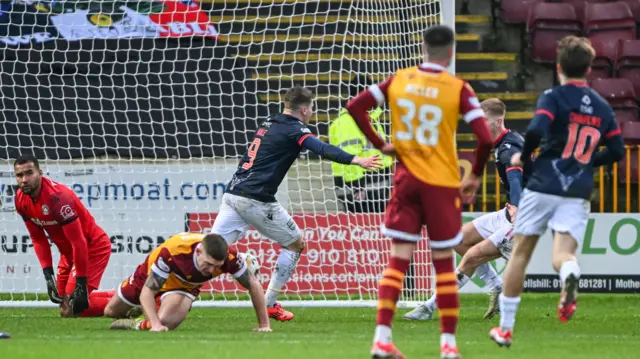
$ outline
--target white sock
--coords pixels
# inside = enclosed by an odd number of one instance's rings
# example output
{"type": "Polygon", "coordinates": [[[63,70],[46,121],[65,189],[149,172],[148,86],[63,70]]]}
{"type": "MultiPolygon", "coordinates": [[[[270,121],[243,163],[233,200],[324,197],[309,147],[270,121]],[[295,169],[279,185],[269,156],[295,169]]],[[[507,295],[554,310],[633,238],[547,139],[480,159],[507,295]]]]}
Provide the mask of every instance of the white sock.
{"type": "Polygon", "coordinates": [[[273,307],[281,290],[295,270],[298,261],[300,257],[301,253],[292,251],[287,249],[282,249],[282,250],[279,256],[266,293],[266,301],[267,307],[273,307]]]}
{"type": "Polygon", "coordinates": [[[433,312],[437,309],[436,298],[437,300],[437,296],[434,292],[434,295],[428,299],[428,300],[425,304],[426,307],[432,312],[433,312]]]}
{"type": "Polygon", "coordinates": [[[497,288],[502,286],[503,283],[502,280],[493,267],[488,263],[484,263],[477,267],[475,274],[484,282],[486,286],[489,291],[493,291],[497,288]]]}
{"type": "Polygon", "coordinates": [[[446,333],[442,333],[441,336],[440,345],[441,347],[447,344],[452,347],[456,347],[456,339],[454,334],[446,333]]]}
{"type": "Polygon", "coordinates": [[[390,327],[389,326],[381,325],[377,325],[375,329],[374,341],[376,342],[380,342],[383,344],[387,344],[392,343],[392,332],[390,327]]]}
{"type": "Polygon", "coordinates": [[[464,286],[469,282],[470,278],[470,277],[463,273],[459,270],[456,270],[457,283],[458,287],[458,288],[462,288],[464,286]]]}
{"type": "MultiPolygon", "coordinates": [[[[470,278],[466,275],[458,270],[456,272],[458,289],[459,288],[461,288],[469,282],[470,278]]],[[[433,312],[437,309],[436,299],[438,294],[434,294],[433,296],[429,298],[427,302],[425,304],[426,307],[433,312]]]]}
{"type": "Polygon", "coordinates": [[[580,278],[581,272],[580,268],[577,262],[573,260],[571,260],[563,263],[560,269],[559,274],[562,283],[564,283],[568,276],[572,274],[577,278],[580,278]]]}
{"type": "Polygon", "coordinates": [[[506,297],[501,293],[499,297],[499,302],[501,314],[500,325],[503,331],[508,330],[513,330],[515,323],[515,318],[518,308],[519,304],[521,300],[520,297],[506,297]]]}

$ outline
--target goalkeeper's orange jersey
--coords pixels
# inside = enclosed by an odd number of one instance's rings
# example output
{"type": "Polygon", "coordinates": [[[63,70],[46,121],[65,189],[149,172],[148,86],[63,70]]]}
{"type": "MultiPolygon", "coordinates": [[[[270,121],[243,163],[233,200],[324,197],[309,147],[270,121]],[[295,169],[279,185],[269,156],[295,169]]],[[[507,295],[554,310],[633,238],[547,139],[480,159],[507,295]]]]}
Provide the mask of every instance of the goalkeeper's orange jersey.
{"type": "Polygon", "coordinates": [[[419,66],[400,70],[392,77],[383,83],[369,89],[378,102],[386,100],[389,104],[391,112],[392,141],[401,162],[416,178],[428,184],[445,187],[460,187],[460,173],[455,135],[460,115],[467,123],[485,116],[472,88],[462,80],[451,75],[440,65],[425,63],[419,66]]]}

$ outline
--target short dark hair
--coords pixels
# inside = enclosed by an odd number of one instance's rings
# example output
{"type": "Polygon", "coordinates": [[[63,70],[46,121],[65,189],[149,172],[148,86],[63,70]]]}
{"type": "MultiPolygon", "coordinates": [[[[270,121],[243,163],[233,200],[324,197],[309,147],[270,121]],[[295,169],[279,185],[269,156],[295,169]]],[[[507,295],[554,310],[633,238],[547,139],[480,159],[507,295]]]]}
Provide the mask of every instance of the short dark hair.
{"type": "Polygon", "coordinates": [[[423,34],[423,41],[426,48],[427,54],[430,58],[441,59],[449,56],[448,50],[455,44],[455,34],[451,27],[444,25],[436,25],[426,29],[423,34]]]}
{"type": "Polygon", "coordinates": [[[285,108],[294,111],[298,110],[301,106],[306,105],[310,105],[315,97],[313,93],[308,89],[298,85],[290,89],[285,93],[284,100],[285,108]]]}
{"type": "Polygon", "coordinates": [[[32,154],[21,154],[14,162],[13,167],[15,168],[16,165],[21,165],[29,163],[33,163],[35,167],[35,168],[39,169],[39,163],[37,158],[32,154]]]}
{"type": "Polygon", "coordinates": [[[487,117],[504,117],[506,113],[506,106],[500,99],[496,98],[490,98],[485,100],[481,103],[481,107],[487,117]]]}
{"type": "Polygon", "coordinates": [[[558,41],[557,52],[557,61],[564,75],[568,78],[585,78],[589,69],[596,54],[589,39],[583,37],[571,36],[567,36],[558,41]]]}
{"type": "Polygon", "coordinates": [[[226,260],[228,253],[228,244],[220,235],[216,234],[207,234],[202,241],[204,248],[205,253],[217,260],[226,260]]]}

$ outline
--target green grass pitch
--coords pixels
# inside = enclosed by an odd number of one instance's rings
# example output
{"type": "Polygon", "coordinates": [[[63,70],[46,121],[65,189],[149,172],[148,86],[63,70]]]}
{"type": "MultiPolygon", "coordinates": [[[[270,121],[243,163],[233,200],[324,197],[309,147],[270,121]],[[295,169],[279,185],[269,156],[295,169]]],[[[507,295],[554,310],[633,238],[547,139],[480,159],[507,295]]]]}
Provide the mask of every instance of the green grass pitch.
{"type": "MultiPolygon", "coordinates": [[[[142,359],[209,358],[222,359],[257,358],[261,359],[368,358],[376,314],[374,308],[289,308],[297,315],[291,323],[273,323],[273,333],[255,333],[250,330],[257,324],[252,309],[194,308],[187,319],[176,331],[164,333],[109,331],[110,320],[105,318],[71,319],[58,318],[56,309],[0,308],[0,330],[9,332],[14,338],[0,342],[0,358],[21,358],[110,359],[131,358],[142,359]]],[[[555,307],[558,294],[544,295],[525,294],[518,315],[513,346],[509,349],[499,348],[488,339],[488,330],[499,322],[497,318],[487,321],[482,319],[488,297],[484,295],[463,295],[458,340],[462,356],[469,359],[532,358],[552,359],[557,358],[640,358],[640,295],[581,295],[577,315],[568,323],[560,323],[556,317],[555,307]]],[[[408,322],[400,318],[408,309],[399,309],[394,324],[394,341],[408,358],[438,358],[439,324],[437,319],[430,322],[408,322]]]]}

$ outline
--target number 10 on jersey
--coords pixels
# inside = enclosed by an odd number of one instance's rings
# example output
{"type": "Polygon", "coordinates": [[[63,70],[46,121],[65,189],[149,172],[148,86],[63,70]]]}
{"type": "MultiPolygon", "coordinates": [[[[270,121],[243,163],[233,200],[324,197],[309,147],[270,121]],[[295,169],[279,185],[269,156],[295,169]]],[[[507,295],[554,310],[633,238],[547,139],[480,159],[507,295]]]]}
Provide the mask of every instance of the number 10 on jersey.
{"type": "Polygon", "coordinates": [[[416,141],[418,144],[426,146],[436,146],[439,139],[439,134],[438,127],[442,120],[442,109],[437,106],[429,104],[423,104],[417,107],[415,103],[409,99],[399,98],[396,103],[398,107],[403,108],[406,112],[401,118],[402,123],[407,127],[406,131],[398,131],[394,134],[396,139],[402,141],[416,141]],[[414,126],[414,120],[417,114],[418,126],[414,126]]]}

